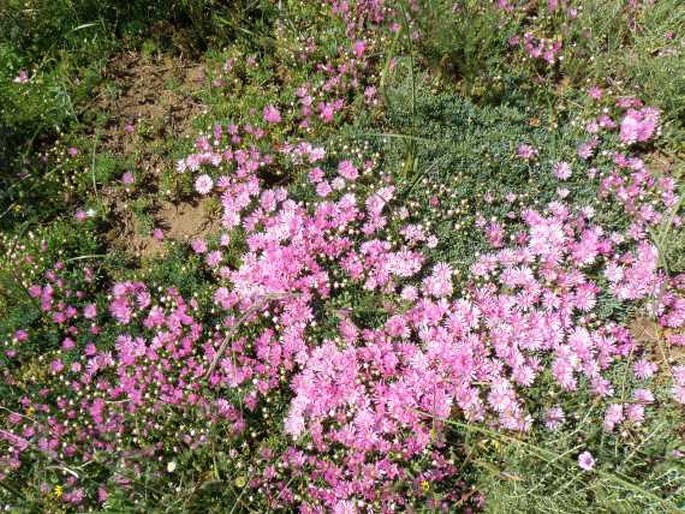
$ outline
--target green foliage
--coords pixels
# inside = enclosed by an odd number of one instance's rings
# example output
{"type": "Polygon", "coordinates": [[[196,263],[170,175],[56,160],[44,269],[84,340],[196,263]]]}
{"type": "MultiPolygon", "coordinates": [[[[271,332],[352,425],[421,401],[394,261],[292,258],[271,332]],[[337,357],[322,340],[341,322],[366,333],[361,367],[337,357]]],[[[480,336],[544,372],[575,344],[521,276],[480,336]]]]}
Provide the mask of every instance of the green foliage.
{"type": "Polygon", "coordinates": [[[685,507],[685,466],[674,451],[682,451],[672,437],[673,422],[677,422],[677,416],[667,410],[655,415],[648,425],[634,431],[612,436],[604,434],[601,426],[593,418],[598,414],[593,406],[578,409],[576,405],[576,411],[581,414],[568,421],[565,427],[554,432],[538,428],[524,438],[514,437],[484,428],[455,422],[450,425],[464,437],[469,454],[468,462],[475,469],[476,479],[486,498],[486,511],[499,513],[530,512],[551,513],[556,512],[581,513],[590,511],[626,513],[639,512],[662,513],[674,513],[685,507]],[[590,447],[597,462],[594,470],[584,471],[577,465],[577,456],[590,447]]]}

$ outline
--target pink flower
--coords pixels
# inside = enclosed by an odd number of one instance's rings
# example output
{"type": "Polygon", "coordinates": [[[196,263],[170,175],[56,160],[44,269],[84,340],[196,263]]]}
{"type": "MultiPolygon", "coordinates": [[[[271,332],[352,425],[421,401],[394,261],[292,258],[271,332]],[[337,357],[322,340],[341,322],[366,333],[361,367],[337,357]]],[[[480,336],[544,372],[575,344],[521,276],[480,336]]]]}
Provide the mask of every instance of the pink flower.
{"type": "Polygon", "coordinates": [[[208,253],[205,260],[207,265],[211,268],[216,268],[220,263],[222,259],[222,251],[216,250],[208,253]]]}
{"type": "Polygon", "coordinates": [[[366,44],[364,41],[358,40],[353,45],[353,52],[355,56],[359,59],[363,56],[364,52],[365,52],[366,44]]]}
{"type": "Polygon", "coordinates": [[[309,172],[308,177],[310,181],[314,184],[317,184],[322,181],[324,177],[324,173],[322,169],[318,167],[313,167],[309,172]]]}
{"type": "Polygon", "coordinates": [[[656,364],[645,359],[639,359],[633,366],[633,370],[635,375],[638,379],[645,380],[651,378],[658,369],[658,367],[656,364]]]}
{"type": "Polygon", "coordinates": [[[650,390],[646,389],[638,389],[633,392],[633,396],[634,400],[640,403],[644,404],[648,404],[653,403],[655,399],[653,394],[650,390]]]}
{"type": "Polygon", "coordinates": [[[338,173],[344,178],[348,180],[352,181],[356,180],[359,174],[357,168],[353,165],[351,161],[348,160],[344,160],[339,163],[338,168],[338,173]]]}
{"type": "Polygon", "coordinates": [[[327,181],[323,180],[317,184],[316,191],[317,195],[323,198],[327,197],[332,191],[332,189],[330,185],[327,181]]]}
{"type": "Polygon", "coordinates": [[[59,359],[56,359],[50,363],[50,369],[53,374],[57,374],[61,372],[64,368],[64,366],[63,362],[59,359]]]}
{"type": "Polygon", "coordinates": [[[29,82],[29,78],[28,73],[24,70],[20,70],[18,74],[14,79],[13,82],[16,83],[24,84],[28,82],[29,82]]]}
{"type": "Polygon", "coordinates": [[[671,392],[673,397],[677,402],[681,404],[685,404],[685,386],[681,385],[674,385],[671,392]]]}
{"type": "Polygon", "coordinates": [[[578,456],[578,463],[579,467],[585,471],[589,471],[593,469],[595,465],[595,460],[591,453],[587,451],[585,451],[578,456]]]}
{"type": "Polygon", "coordinates": [[[603,426],[604,430],[608,432],[612,432],[617,424],[624,420],[624,412],[622,404],[610,404],[607,409],[605,414],[603,426]]]}
{"type": "Polygon", "coordinates": [[[267,105],[263,111],[263,118],[267,123],[276,124],[281,122],[281,115],[279,111],[275,106],[271,105],[267,105]]]}
{"type": "Polygon", "coordinates": [[[588,90],[588,96],[592,99],[596,101],[598,101],[602,99],[603,93],[602,89],[598,86],[596,85],[592,85],[588,90]]]}
{"type": "Polygon", "coordinates": [[[640,426],[644,420],[645,412],[644,405],[640,404],[633,404],[626,407],[626,415],[628,420],[635,425],[640,426]]]}
{"type": "Polygon", "coordinates": [[[547,429],[553,431],[559,428],[565,421],[565,415],[563,411],[560,407],[556,406],[547,410],[544,417],[544,423],[547,429]]]}
{"type": "Polygon", "coordinates": [[[560,180],[566,180],[570,178],[572,174],[572,170],[570,164],[564,161],[561,161],[555,164],[554,163],[552,170],[554,175],[560,180]]]}
{"type": "Polygon", "coordinates": [[[213,187],[213,180],[207,174],[203,174],[198,177],[195,182],[195,188],[198,193],[202,195],[206,195],[210,193],[213,187]]]}
{"type": "Polygon", "coordinates": [[[135,181],[135,179],[133,173],[129,171],[128,171],[123,174],[121,181],[122,180],[123,185],[132,185],[135,181]]]}
{"type": "Polygon", "coordinates": [[[207,250],[207,245],[205,240],[201,238],[196,238],[191,241],[191,247],[196,254],[202,254],[206,252],[207,250]]]}
{"type": "Polygon", "coordinates": [[[645,142],[652,138],[659,127],[660,117],[660,110],[653,108],[646,107],[639,110],[633,109],[629,109],[621,122],[620,129],[620,141],[626,144],[632,144],[640,142],[645,142]]]}
{"type": "Polygon", "coordinates": [[[328,102],[321,102],[318,107],[320,112],[320,118],[325,122],[329,122],[333,121],[334,112],[335,112],[332,104],[328,102]]]}
{"type": "Polygon", "coordinates": [[[95,318],[97,314],[97,309],[95,304],[91,303],[86,306],[83,310],[83,314],[84,318],[89,319],[91,320],[95,318]]]}
{"type": "Polygon", "coordinates": [[[534,159],[537,156],[538,152],[535,148],[530,145],[526,144],[521,144],[517,150],[517,154],[519,158],[529,161],[534,159]]]}
{"type": "Polygon", "coordinates": [[[452,273],[451,267],[445,263],[438,263],[435,266],[431,275],[425,278],[423,282],[423,291],[428,295],[436,297],[444,297],[450,295],[453,290],[453,286],[451,277],[452,273]]]}
{"type": "Polygon", "coordinates": [[[333,509],[333,514],[357,514],[357,509],[353,500],[341,500],[336,503],[333,509]]]}

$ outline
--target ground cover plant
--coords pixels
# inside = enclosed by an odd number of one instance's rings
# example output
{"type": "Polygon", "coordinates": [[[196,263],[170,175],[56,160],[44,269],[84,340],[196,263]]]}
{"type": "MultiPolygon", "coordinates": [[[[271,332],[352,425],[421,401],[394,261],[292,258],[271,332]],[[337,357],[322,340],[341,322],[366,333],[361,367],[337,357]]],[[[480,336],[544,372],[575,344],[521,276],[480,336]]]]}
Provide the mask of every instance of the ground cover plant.
{"type": "Polygon", "coordinates": [[[10,512],[676,512],[685,508],[685,239],[682,198],[685,10],[676,2],[440,1],[212,2],[191,0],[171,3],[9,2],[0,17],[1,167],[0,353],[0,500],[10,512]]]}

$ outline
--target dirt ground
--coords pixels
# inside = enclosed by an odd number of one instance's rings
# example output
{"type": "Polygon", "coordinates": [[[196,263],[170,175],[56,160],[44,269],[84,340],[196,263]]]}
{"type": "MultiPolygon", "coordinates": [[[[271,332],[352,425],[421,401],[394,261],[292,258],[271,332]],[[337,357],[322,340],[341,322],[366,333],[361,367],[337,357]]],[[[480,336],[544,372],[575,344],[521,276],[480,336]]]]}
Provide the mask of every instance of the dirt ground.
{"type": "MultiPolygon", "coordinates": [[[[174,167],[173,158],[162,150],[172,141],[195,136],[190,122],[203,112],[203,106],[197,99],[196,93],[206,84],[202,65],[174,57],[145,57],[131,52],[116,56],[110,61],[105,72],[105,86],[94,99],[97,109],[107,114],[105,129],[99,136],[99,146],[116,157],[135,158],[137,189],[150,200],[149,214],[154,217],[155,225],[163,230],[166,238],[185,240],[208,233],[216,222],[210,215],[207,202],[172,204],[163,200],[159,190],[159,178],[163,170],[174,167]],[[142,126],[145,130],[144,135],[139,135],[142,126]]],[[[163,252],[163,244],[142,229],[130,208],[130,198],[122,197],[121,188],[110,186],[102,191],[103,198],[112,216],[111,228],[107,236],[112,248],[123,249],[139,257],[152,257],[163,252]]]]}

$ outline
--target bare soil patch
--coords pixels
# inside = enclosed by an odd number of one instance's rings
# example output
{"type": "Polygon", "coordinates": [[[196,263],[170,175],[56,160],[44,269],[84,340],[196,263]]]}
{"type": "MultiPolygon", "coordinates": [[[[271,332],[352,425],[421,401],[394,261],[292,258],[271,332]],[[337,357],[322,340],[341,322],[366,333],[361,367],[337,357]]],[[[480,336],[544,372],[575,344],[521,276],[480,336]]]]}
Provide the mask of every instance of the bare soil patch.
{"type": "Polygon", "coordinates": [[[628,327],[635,340],[644,348],[648,351],[650,358],[656,362],[659,366],[660,375],[670,379],[670,369],[673,365],[685,363],[685,347],[672,345],[668,340],[668,336],[674,332],[670,329],[661,327],[657,322],[645,316],[641,316],[634,319],[629,323],[628,327]]]}
{"type": "MultiPolygon", "coordinates": [[[[109,62],[105,75],[105,85],[95,99],[96,108],[107,114],[108,118],[103,131],[99,136],[98,148],[118,157],[134,161],[136,177],[135,196],[145,195],[150,201],[149,214],[154,217],[156,226],[164,230],[166,238],[185,239],[206,234],[212,223],[207,213],[206,202],[171,204],[163,200],[159,190],[159,178],[163,170],[173,169],[173,157],[169,151],[175,141],[193,136],[192,122],[204,108],[197,98],[197,93],[205,84],[205,73],[201,64],[170,56],[146,57],[133,53],[119,54],[109,62]]],[[[132,198],[125,196],[119,185],[110,185],[102,189],[102,197],[111,214],[110,230],[107,236],[112,247],[122,249],[141,257],[158,255],[163,250],[163,244],[146,232],[130,209],[132,198]]]]}

